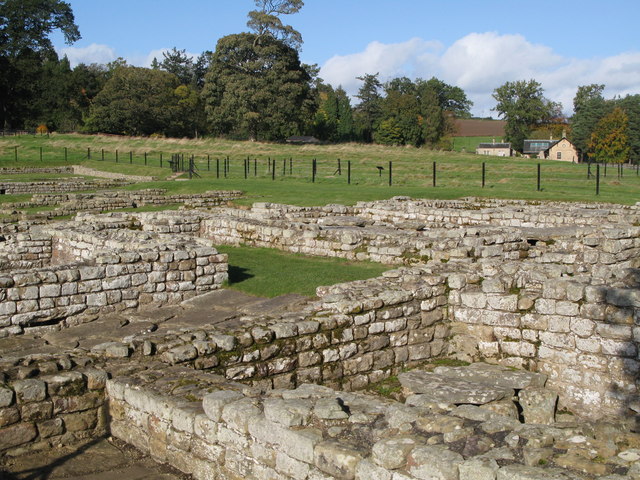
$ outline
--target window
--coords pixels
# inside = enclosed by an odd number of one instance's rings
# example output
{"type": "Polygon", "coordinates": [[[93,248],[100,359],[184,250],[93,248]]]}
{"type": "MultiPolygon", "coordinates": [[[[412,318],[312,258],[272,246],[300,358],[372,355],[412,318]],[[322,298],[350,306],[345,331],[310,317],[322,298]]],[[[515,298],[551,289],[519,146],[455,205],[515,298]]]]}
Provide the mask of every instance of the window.
{"type": "Polygon", "coordinates": [[[561,160],[562,158],[562,152],[558,151],[557,154],[557,160],[561,160]]]}

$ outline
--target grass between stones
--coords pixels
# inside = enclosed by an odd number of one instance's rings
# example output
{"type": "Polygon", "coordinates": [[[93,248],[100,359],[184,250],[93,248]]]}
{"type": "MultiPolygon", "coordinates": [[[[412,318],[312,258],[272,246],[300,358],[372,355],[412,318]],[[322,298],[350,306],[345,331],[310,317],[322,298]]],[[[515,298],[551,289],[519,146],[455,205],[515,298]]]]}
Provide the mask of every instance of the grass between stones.
{"type": "MultiPolygon", "coordinates": [[[[214,139],[160,139],[78,135],[0,137],[0,166],[49,166],[71,164],[81,164],[102,170],[135,175],[153,175],[158,181],[128,186],[133,190],[144,188],[166,188],[169,193],[195,193],[218,189],[240,189],[248,196],[237,203],[246,205],[258,201],[289,203],[306,206],[333,203],[351,204],[402,195],[423,198],[453,199],[468,196],[514,199],[620,203],[632,204],[640,200],[640,178],[635,169],[627,168],[620,179],[614,166],[608,165],[606,178],[601,166],[600,195],[595,195],[595,166],[591,167],[592,176],[588,177],[588,166],[548,160],[490,157],[458,152],[441,152],[410,147],[392,147],[352,144],[301,146],[252,142],[237,142],[214,139]],[[184,154],[185,159],[194,156],[200,177],[185,182],[165,180],[172,174],[167,165],[172,154],[184,154]],[[317,158],[317,176],[312,183],[311,162],[317,158]],[[541,165],[541,191],[537,190],[537,164],[541,165]],[[389,161],[393,162],[393,185],[389,186],[389,161]],[[224,177],[224,158],[230,157],[230,169],[224,177]],[[347,183],[347,161],[351,162],[351,185],[347,183]],[[482,163],[486,166],[485,188],[482,188],[482,163]],[[436,161],[436,187],[433,186],[433,165],[436,161]],[[248,157],[250,161],[246,180],[244,162],[248,157]],[[269,167],[275,163],[275,176],[269,167]],[[160,169],[160,154],[164,162],[160,169]],[[338,173],[338,158],[342,169],[338,173]],[[19,160],[15,160],[16,146],[19,160]],[[114,159],[118,150],[118,164],[114,159]]],[[[466,140],[469,147],[481,139],[466,140]]],[[[0,202],[10,201],[0,197],[0,202]]]]}
{"type": "Polygon", "coordinates": [[[327,285],[375,277],[392,267],[368,262],[351,262],[343,259],[310,257],[304,255],[288,253],[273,249],[242,246],[215,246],[219,251],[229,255],[229,282],[228,287],[252,295],[270,298],[289,293],[296,293],[308,296],[315,296],[315,291],[318,286],[327,285]]]}

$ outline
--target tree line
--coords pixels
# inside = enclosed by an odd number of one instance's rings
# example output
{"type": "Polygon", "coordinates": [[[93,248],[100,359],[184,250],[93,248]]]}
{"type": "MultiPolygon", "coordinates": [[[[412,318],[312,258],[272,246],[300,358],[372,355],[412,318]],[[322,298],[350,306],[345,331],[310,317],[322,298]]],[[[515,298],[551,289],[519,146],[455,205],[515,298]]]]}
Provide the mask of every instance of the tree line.
{"type": "MultiPolygon", "coordinates": [[[[401,77],[382,83],[377,73],[367,73],[358,78],[361,82],[355,107],[344,89],[326,84],[319,76],[319,67],[300,62],[301,34],[281,20],[283,16],[297,13],[303,6],[303,0],[254,0],[257,8],[248,14],[248,31],[219,38],[214,51],[205,51],[195,59],[175,47],[147,68],[130,66],[122,58],[107,64],[81,64],[72,68],[66,57],[59,59],[48,36],[55,30],[60,30],[68,44],[81,38],[69,4],[61,0],[0,0],[0,120],[3,128],[32,129],[39,127],[58,131],[182,137],[209,135],[238,139],[281,141],[293,135],[310,135],[327,142],[374,142],[387,145],[409,145],[450,149],[455,118],[469,118],[472,104],[463,90],[434,77],[428,80],[401,77]]],[[[562,115],[560,105],[545,98],[543,88],[536,80],[508,82],[494,90],[495,110],[507,123],[504,139],[521,151],[524,138],[564,130],[579,150],[595,159],[640,159],[640,95],[605,100],[602,95],[604,85],[579,86],[574,103],[575,114],[569,123],[562,115]]]]}

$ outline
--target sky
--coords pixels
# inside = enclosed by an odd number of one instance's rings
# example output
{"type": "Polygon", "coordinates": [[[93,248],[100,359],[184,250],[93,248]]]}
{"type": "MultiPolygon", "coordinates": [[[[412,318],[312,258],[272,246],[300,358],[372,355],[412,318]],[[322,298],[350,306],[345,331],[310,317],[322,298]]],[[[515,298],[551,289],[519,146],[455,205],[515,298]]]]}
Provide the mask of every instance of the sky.
{"type": "MultiPolygon", "coordinates": [[[[497,118],[492,92],[507,81],[534,79],[541,83],[547,98],[562,103],[564,112],[571,115],[573,98],[578,86],[596,83],[605,84],[605,98],[640,93],[640,0],[306,0],[300,13],[283,17],[283,22],[291,25],[301,33],[304,41],[300,54],[301,62],[321,66],[320,77],[335,87],[341,86],[353,97],[362,83],[355,77],[378,73],[382,82],[400,76],[428,79],[434,76],[449,84],[462,88],[474,103],[472,114],[497,118]]],[[[77,63],[106,63],[120,57],[137,66],[149,66],[154,57],[162,60],[162,52],[175,47],[197,56],[205,50],[214,51],[217,40],[226,35],[246,31],[247,12],[256,8],[253,0],[66,0],[71,6],[83,39],[70,46],[65,44],[61,34],[53,34],[52,39],[59,55],[66,54],[74,67],[77,63]]]]}

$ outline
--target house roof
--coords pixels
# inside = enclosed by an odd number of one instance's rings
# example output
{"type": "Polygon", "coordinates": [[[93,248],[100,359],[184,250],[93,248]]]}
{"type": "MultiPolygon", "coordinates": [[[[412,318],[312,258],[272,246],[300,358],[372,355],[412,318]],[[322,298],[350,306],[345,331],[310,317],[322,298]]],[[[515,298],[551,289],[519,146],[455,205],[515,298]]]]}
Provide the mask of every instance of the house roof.
{"type": "Polygon", "coordinates": [[[488,149],[506,149],[506,148],[510,149],[511,147],[511,143],[480,143],[477,148],[488,149]]]}
{"type": "Polygon", "coordinates": [[[548,149],[560,140],[540,139],[530,139],[524,140],[523,147],[523,154],[530,154],[534,153],[536,154],[540,152],[548,149]]]}

